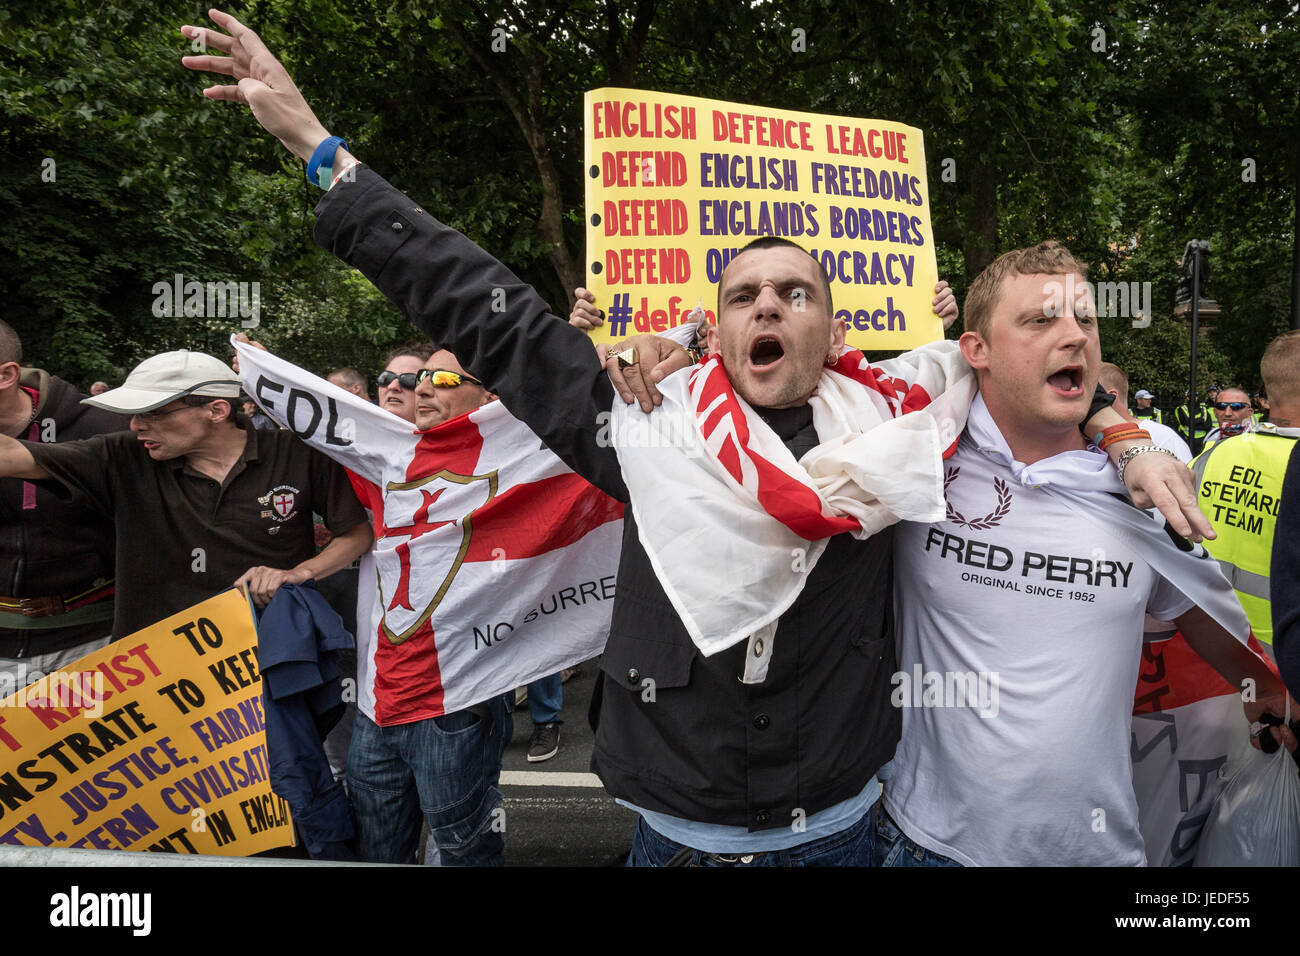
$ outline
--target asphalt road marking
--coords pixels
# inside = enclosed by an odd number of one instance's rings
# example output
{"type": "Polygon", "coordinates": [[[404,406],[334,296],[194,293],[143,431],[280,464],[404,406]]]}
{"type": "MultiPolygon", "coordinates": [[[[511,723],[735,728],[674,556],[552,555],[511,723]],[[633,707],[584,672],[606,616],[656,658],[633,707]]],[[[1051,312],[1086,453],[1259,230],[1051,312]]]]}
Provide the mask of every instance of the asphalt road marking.
{"type": "Polygon", "coordinates": [[[501,786],[542,786],[565,787],[603,788],[603,784],[597,775],[592,773],[576,772],[512,771],[502,770],[500,777],[501,786]]]}

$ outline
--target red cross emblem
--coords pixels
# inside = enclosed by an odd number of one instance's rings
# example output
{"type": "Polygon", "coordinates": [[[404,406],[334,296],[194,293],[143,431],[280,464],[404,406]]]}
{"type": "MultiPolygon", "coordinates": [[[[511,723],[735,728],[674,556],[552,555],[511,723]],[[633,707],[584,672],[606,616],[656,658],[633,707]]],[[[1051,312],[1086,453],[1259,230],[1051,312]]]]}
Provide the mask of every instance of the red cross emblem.
{"type": "Polygon", "coordinates": [[[497,494],[497,473],[465,476],[441,470],[431,476],[406,482],[389,482],[384,489],[384,530],[375,552],[380,595],[384,609],[382,631],[393,644],[400,644],[409,638],[427,622],[447,592],[466,555],[473,532],[473,513],[488,503],[497,494]],[[430,512],[436,509],[442,516],[431,517],[430,512]],[[432,534],[451,525],[453,530],[432,534]]]}
{"type": "Polygon", "coordinates": [[[274,496],[272,503],[277,513],[286,518],[292,513],[294,507],[295,497],[293,494],[284,493],[274,496]]]}

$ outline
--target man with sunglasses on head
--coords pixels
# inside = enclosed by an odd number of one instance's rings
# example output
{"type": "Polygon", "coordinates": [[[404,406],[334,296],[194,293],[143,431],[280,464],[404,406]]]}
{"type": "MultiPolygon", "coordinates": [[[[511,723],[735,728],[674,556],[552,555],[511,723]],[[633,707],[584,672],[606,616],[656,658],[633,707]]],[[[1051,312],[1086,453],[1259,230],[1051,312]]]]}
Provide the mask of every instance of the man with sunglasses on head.
{"type": "Polygon", "coordinates": [[[112,636],[120,638],[241,583],[259,606],[266,605],[280,585],[322,578],[351,563],[372,541],[370,528],[341,467],[300,443],[290,431],[256,431],[236,405],[240,391],[239,377],[220,360],[202,353],[181,350],[153,356],[134,368],[123,385],[83,403],[130,417],[130,430],[50,446],[0,436],[0,476],[24,478],[69,499],[83,501],[116,521],[117,594],[112,636]],[[312,512],[323,515],[334,539],[316,555],[312,512]]]}
{"type": "Polygon", "coordinates": [[[1218,424],[1205,438],[1205,448],[1225,438],[1254,430],[1253,411],[1250,396],[1245,390],[1237,386],[1229,386],[1219,391],[1216,398],[1210,406],[1218,424]]]}

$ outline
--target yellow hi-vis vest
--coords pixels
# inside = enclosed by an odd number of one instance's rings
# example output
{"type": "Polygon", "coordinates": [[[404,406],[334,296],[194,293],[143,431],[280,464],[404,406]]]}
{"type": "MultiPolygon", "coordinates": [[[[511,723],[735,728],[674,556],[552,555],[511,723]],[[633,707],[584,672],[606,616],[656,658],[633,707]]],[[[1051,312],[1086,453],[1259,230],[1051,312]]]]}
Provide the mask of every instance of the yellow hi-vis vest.
{"type": "Polygon", "coordinates": [[[1256,637],[1265,644],[1273,643],[1268,572],[1283,480],[1296,439],[1267,430],[1240,434],[1215,442],[1191,463],[1198,486],[1199,503],[1219,537],[1203,542],[1210,554],[1218,560],[1225,576],[1234,588],[1256,637]]]}

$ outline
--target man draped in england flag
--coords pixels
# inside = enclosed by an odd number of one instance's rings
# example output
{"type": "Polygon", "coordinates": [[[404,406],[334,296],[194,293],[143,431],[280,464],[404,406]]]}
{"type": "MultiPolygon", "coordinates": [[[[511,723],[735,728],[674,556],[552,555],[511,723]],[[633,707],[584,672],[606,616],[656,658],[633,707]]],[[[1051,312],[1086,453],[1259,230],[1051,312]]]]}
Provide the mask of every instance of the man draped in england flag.
{"type": "Polygon", "coordinates": [[[500,797],[495,785],[505,741],[505,692],[599,654],[608,632],[624,507],[573,473],[444,350],[436,351],[417,374],[415,426],[263,350],[236,340],[241,380],[269,416],[350,469],[360,498],[373,514],[376,541],[373,553],[377,593],[358,665],[360,711],[349,758],[349,787],[358,813],[363,859],[408,863],[418,834],[419,808],[452,806],[453,812],[425,812],[446,863],[501,862],[502,834],[486,824],[500,797]],[[489,761],[453,732],[475,724],[489,734],[489,761]],[[462,788],[447,782],[448,769],[465,778],[462,788]]]}

